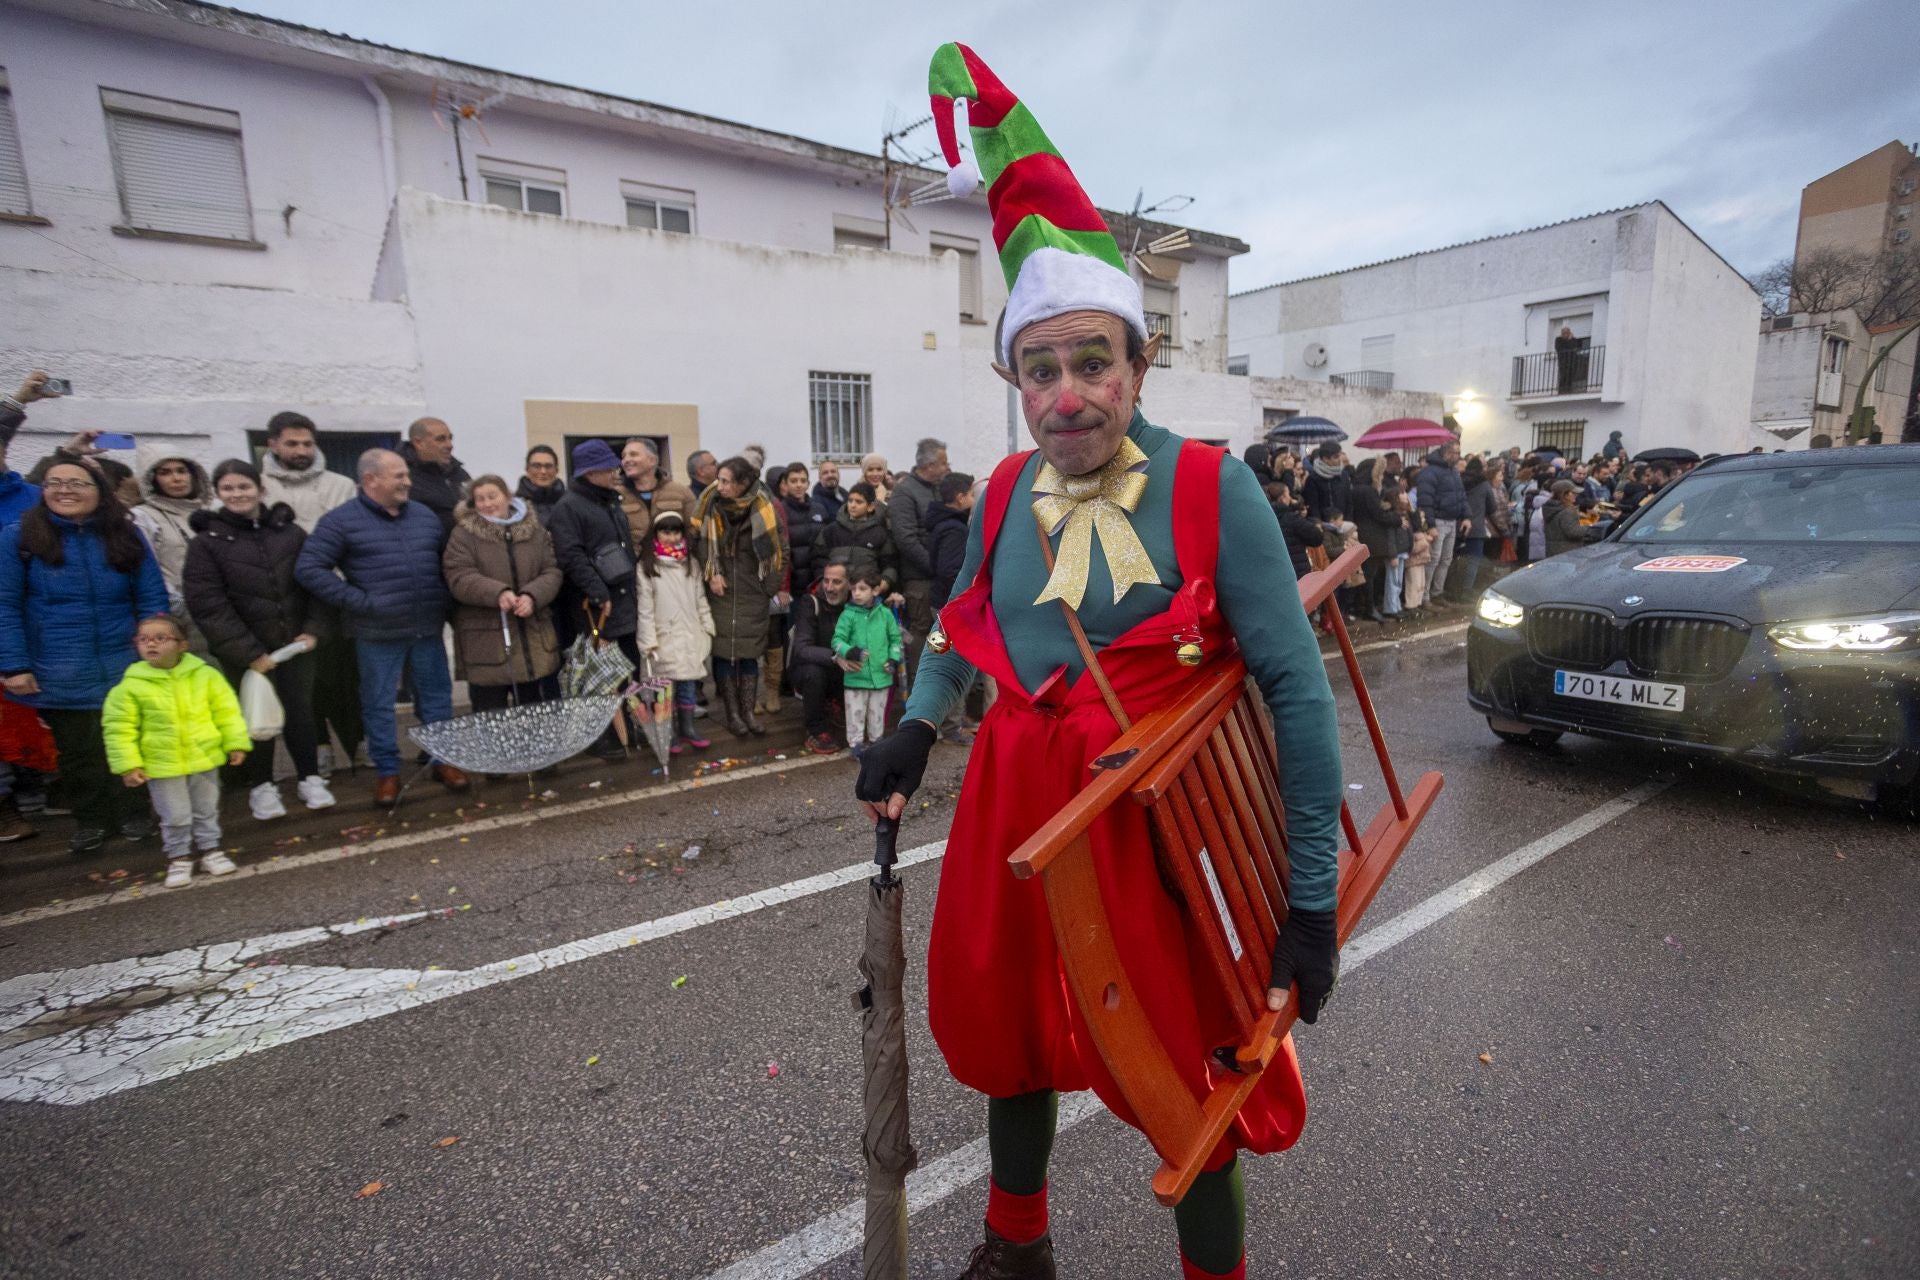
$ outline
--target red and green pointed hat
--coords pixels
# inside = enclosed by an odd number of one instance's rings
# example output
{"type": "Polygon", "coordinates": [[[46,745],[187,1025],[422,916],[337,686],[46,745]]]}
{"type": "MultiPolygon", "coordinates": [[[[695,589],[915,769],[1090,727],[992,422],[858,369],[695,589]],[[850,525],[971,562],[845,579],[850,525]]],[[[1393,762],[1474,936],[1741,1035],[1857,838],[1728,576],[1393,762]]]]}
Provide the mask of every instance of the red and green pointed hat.
{"type": "Polygon", "coordinates": [[[1002,323],[1000,359],[1008,363],[1016,334],[1030,324],[1075,310],[1098,310],[1119,316],[1145,342],[1147,333],[1140,292],[1107,225],[1030,111],[967,45],[948,42],[934,53],[928,74],[933,116],[949,174],[949,187],[957,197],[970,194],[982,179],[987,185],[994,236],[1010,295],[1002,323]],[[955,126],[954,105],[965,99],[978,172],[964,165],[955,126]]]}

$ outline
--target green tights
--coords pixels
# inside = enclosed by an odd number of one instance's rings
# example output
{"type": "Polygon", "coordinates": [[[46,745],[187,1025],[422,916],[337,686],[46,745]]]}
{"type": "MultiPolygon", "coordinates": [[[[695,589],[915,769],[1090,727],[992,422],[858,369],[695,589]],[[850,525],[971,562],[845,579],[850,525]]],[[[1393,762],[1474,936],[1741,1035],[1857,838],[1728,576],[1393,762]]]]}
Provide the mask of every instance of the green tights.
{"type": "MultiPolygon", "coordinates": [[[[1003,1190],[1016,1195],[1034,1195],[1044,1188],[1057,1126],[1058,1095],[1049,1089],[1007,1098],[988,1099],[988,1135],[992,1181],[1003,1190]]],[[[1224,1275],[1238,1265],[1244,1252],[1245,1202],[1243,1173],[1236,1157],[1221,1169],[1200,1174],[1189,1193],[1174,1210],[1179,1243],[1186,1257],[1204,1270],[1224,1275]]]]}

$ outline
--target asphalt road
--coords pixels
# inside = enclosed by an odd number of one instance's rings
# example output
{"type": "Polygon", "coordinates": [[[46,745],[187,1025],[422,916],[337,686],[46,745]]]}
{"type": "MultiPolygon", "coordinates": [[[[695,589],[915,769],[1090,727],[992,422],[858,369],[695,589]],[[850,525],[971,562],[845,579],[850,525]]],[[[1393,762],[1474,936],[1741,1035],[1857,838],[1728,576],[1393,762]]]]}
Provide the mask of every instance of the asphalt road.
{"type": "MultiPolygon", "coordinates": [[[[51,1011],[36,1025],[1,1032],[0,1273],[10,1276],[849,1277],[859,1272],[834,1215],[860,1195],[858,1022],[851,1010],[869,838],[851,803],[852,763],[762,760],[783,771],[719,776],[673,793],[622,797],[570,770],[558,798],[526,808],[509,796],[408,829],[342,855],[337,836],[252,856],[247,878],[90,905],[111,883],[29,877],[0,887],[0,1011],[41,991],[51,1011]],[[333,932],[224,950],[219,946],[321,926],[333,932]]],[[[1523,848],[1540,860],[1478,895],[1456,893],[1410,924],[1373,938],[1319,1025],[1298,1033],[1312,1115],[1295,1150],[1249,1162],[1250,1274],[1331,1277],[1465,1276],[1904,1277],[1920,1271],[1920,1106],[1910,1082],[1920,1039],[1920,832],[1910,823],[1773,795],[1739,775],[1580,739],[1541,752],[1499,745],[1464,706],[1462,636],[1447,633],[1364,656],[1403,776],[1442,768],[1447,791],[1361,926],[1363,936],[1523,848]]],[[[1054,1236],[1065,1276],[1175,1276],[1172,1221],[1147,1192],[1154,1159],[1139,1136],[1096,1109],[1070,1107],[1053,1166],[1054,1236]]],[[[912,1225],[915,1276],[953,1276],[980,1233],[982,1104],[946,1078],[920,1015],[910,1025],[920,1198],[912,1225]]],[[[902,849],[943,838],[965,754],[941,746],[902,849]]],[[[926,849],[908,879],[908,951],[918,978],[939,865],[926,849]]],[[[1345,759],[1361,813],[1384,799],[1356,716],[1348,716],[1345,759]]]]}

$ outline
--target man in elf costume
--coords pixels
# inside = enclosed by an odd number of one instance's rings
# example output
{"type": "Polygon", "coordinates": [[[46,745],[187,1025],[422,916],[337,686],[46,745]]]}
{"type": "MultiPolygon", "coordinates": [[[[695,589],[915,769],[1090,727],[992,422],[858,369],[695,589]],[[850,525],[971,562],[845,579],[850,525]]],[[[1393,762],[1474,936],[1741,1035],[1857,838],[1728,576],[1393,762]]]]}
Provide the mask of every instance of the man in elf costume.
{"type": "MultiPolygon", "coordinates": [[[[1221,449],[1182,439],[1146,420],[1137,407],[1153,352],[1139,292],[1106,225],[1034,118],[968,47],[948,43],[934,55],[930,77],[935,118],[956,195],[984,179],[1010,295],[999,333],[996,370],[1018,390],[1035,450],[1002,461],[972,519],[966,557],[897,732],[866,755],[856,791],[872,812],[899,816],[922,778],[938,726],[982,670],[998,680],[1000,693],[975,743],[944,861],[928,961],[931,1028],[955,1078],[987,1095],[991,1174],[985,1236],[964,1278],[1053,1277],[1045,1186],[1060,1091],[1092,1088],[1120,1118],[1133,1121],[1067,993],[1040,880],[1016,881],[1005,858],[1090,781],[1090,765],[1121,733],[1098,676],[1132,720],[1184,694],[1219,657],[1238,649],[1274,715],[1290,847],[1290,912],[1277,941],[1270,1008],[1298,981],[1302,1021],[1313,1023],[1335,980],[1336,831],[1342,787],[1331,691],[1309,622],[1297,599],[1283,537],[1252,471],[1221,449]],[[961,170],[952,106],[966,99],[979,177],[961,170]],[[1069,623],[1075,615],[1095,656],[1094,680],[1069,623]]],[[[1230,1040],[1228,1014],[1196,991],[1184,917],[1161,884],[1143,816],[1113,812],[1091,830],[1102,885],[1130,975],[1163,1040],[1181,1049],[1197,1097],[1205,1088],[1212,1047],[1230,1040]]],[[[1175,1213],[1186,1276],[1245,1276],[1244,1197],[1238,1150],[1267,1153],[1291,1146],[1304,1125],[1304,1090],[1290,1040],[1175,1213]]]]}

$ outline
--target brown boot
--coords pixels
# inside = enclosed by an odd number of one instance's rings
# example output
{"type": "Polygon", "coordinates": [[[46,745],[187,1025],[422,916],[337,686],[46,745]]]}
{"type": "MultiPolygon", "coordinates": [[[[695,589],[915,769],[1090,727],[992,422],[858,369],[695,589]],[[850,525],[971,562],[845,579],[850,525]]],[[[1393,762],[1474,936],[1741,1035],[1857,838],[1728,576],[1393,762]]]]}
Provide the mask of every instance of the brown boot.
{"type": "Polygon", "coordinates": [[[739,709],[741,717],[749,733],[754,736],[765,736],[767,728],[756,718],[759,674],[736,677],[734,700],[739,709]]]}
{"type": "Polygon", "coordinates": [[[957,1280],[1055,1280],[1056,1272],[1050,1234],[1044,1234],[1036,1240],[1025,1244],[1013,1244],[989,1227],[985,1229],[985,1241],[971,1254],[967,1267],[957,1280]]]}
{"type": "Polygon", "coordinates": [[[760,714],[776,715],[780,709],[780,678],[783,668],[784,650],[776,647],[768,650],[762,661],[761,668],[762,675],[760,696],[756,709],[760,714]]]}
{"type": "Polygon", "coordinates": [[[19,812],[14,797],[10,794],[0,798],[0,843],[9,843],[36,835],[36,829],[24,820],[19,812]]]}

